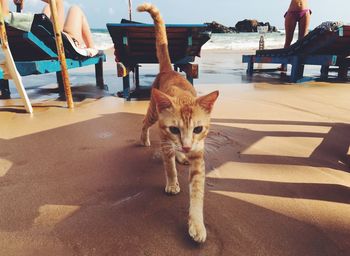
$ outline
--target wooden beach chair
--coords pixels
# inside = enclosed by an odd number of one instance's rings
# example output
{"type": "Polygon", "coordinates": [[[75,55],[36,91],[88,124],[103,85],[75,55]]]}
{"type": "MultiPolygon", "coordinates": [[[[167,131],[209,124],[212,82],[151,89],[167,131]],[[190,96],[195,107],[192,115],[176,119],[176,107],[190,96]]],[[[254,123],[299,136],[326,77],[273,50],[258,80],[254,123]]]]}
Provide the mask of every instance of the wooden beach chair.
{"type": "MultiPolygon", "coordinates": [[[[254,72],[264,72],[264,69],[254,69],[254,63],[283,64],[288,64],[292,65],[290,81],[294,83],[310,80],[310,78],[304,77],[304,65],[317,65],[321,66],[321,78],[328,78],[328,71],[338,71],[338,79],[346,80],[350,62],[347,56],[350,56],[350,26],[346,25],[342,25],[331,28],[322,26],[320,26],[312,31],[304,38],[291,45],[289,48],[283,49],[257,50],[255,55],[243,55],[242,62],[248,64],[247,69],[247,75],[252,76],[254,72]],[[329,68],[333,66],[338,67],[335,69],[329,68]]],[[[265,71],[276,71],[277,69],[274,70],[268,69],[265,71]]]]}
{"type": "MultiPolygon", "coordinates": [[[[115,50],[115,59],[117,63],[117,73],[118,77],[123,77],[123,91],[117,94],[128,100],[132,98],[145,98],[149,97],[149,87],[140,87],[139,76],[139,70],[140,64],[147,64],[158,63],[156,54],[154,28],[154,24],[149,24],[131,23],[122,19],[122,23],[108,23],[107,27],[113,41],[115,50]],[[131,91],[129,73],[133,72],[135,76],[135,89],[131,91]]],[[[193,85],[193,79],[198,78],[198,64],[192,64],[196,56],[200,57],[201,48],[210,38],[211,33],[206,25],[198,24],[188,24],[184,25],[176,24],[166,24],[168,38],[170,58],[175,70],[181,71],[185,72],[187,78],[193,85]]]]}
{"type": "Polygon", "coordinates": [[[1,48],[1,52],[4,58],[1,60],[0,67],[0,79],[12,79],[15,85],[17,90],[21,97],[25,108],[28,113],[32,113],[33,111],[32,107],[26,92],[23,85],[21,77],[19,74],[14,62],[13,57],[8,44],[7,35],[4,19],[2,13],[2,5],[0,2],[0,30],[1,48]]]}
{"type": "MultiPolygon", "coordinates": [[[[22,76],[46,74],[47,73],[56,72],[60,95],[64,95],[64,88],[61,73],[60,75],[61,69],[58,57],[54,34],[53,26],[49,18],[43,14],[35,14],[33,23],[30,31],[25,31],[6,25],[8,36],[9,45],[18,71],[22,76]]],[[[62,34],[66,57],[66,61],[68,69],[76,68],[91,65],[95,65],[96,83],[100,88],[106,88],[103,79],[103,64],[106,60],[106,56],[103,52],[99,52],[95,57],[88,57],[79,53],[76,49],[64,34],[62,34]]],[[[0,85],[2,96],[6,98],[10,97],[10,93],[8,81],[7,79],[0,80],[0,85]]]]}

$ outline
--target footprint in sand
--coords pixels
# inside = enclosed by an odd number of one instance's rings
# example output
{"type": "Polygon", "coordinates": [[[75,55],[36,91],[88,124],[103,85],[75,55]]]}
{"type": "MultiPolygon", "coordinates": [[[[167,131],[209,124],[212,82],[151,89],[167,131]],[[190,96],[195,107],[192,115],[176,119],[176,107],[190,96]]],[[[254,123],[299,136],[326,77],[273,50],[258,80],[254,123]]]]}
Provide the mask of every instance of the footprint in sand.
{"type": "Polygon", "coordinates": [[[113,133],[109,132],[105,131],[107,132],[102,132],[97,135],[99,138],[103,139],[107,139],[113,136],[113,133]]]}
{"type": "Polygon", "coordinates": [[[234,144],[233,143],[233,140],[227,135],[224,134],[224,133],[217,131],[210,131],[207,138],[206,137],[206,142],[205,149],[206,153],[210,153],[217,152],[221,147],[234,144]]]}

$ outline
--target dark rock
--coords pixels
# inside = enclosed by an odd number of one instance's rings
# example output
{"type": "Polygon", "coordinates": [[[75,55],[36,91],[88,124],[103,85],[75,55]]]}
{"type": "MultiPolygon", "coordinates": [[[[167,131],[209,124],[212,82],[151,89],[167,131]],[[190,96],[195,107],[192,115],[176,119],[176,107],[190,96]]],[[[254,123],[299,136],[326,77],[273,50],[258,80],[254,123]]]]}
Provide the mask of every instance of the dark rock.
{"type": "Polygon", "coordinates": [[[204,23],[210,28],[213,33],[231,33],[236,32],[236,31],[232,29],[221,24],[214,21],[210,23],[204,23]]]}
{"type": "Polygon", "coordinates": [[[229,27],[229,29],[236,33],[238,32],[235,27],[229,27]]]}
{"type": "Polygon", "coordinates": [[[237,22],[235,26],[237,32],[257,32],[257,27],[260,26],[268,26],[268,32],[276,32],[278,31],[276,27],[275,26],[271,26],[269,22],[263,23],[265,22],[260,22],[256,20],[251,20],[245,19],[245,20],[237,22]]]}
{"type": "Polygon", "coordinates": [[[278,31],[277,27],[273,26],[271,26],[271,31],[269,32],[278,32],[278,31]]]}
{"type": "Polygon", "coordinates": [[[257,32],[258,21],[256,20],[251,20],[245,19],[245,20],[237,22],[235,26],[236,30],[239,32],[257,32]]]}

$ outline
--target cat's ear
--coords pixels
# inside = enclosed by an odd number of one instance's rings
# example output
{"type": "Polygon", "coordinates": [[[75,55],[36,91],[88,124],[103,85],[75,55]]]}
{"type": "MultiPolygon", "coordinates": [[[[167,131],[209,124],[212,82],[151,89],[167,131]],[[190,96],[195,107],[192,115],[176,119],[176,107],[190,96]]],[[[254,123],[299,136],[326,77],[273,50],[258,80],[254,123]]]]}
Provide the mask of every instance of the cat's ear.
{"type": "Polygon", "coordinates": [[[173,106],[173,105],[172,101],[169,96],[159,90],[155,88],[153,88],[152,91],[152,97],[156,104],[158,111],[158,112],[162,112],[164,110],[173,106]]]}
{"type": "Polygon", "coordinates": [[[215,91],[203,96],[199,97],[196,101],[198,105],[208,112],[209,113],[211,112],[214,104],[219,95],[219,91],[215,91]]]}

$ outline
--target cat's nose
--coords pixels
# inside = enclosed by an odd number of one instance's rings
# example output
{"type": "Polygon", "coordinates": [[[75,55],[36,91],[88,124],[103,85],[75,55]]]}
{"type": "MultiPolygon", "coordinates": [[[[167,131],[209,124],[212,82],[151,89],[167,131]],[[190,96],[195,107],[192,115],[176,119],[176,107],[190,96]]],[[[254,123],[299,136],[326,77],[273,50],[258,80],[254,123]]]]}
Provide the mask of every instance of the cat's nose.
{"type": "Polygon", "coordinates": [[[186,146],[182,147],[182,150],[186,153],[190,152],[191,148],[192,147],[184,147],[186,146]]]}

